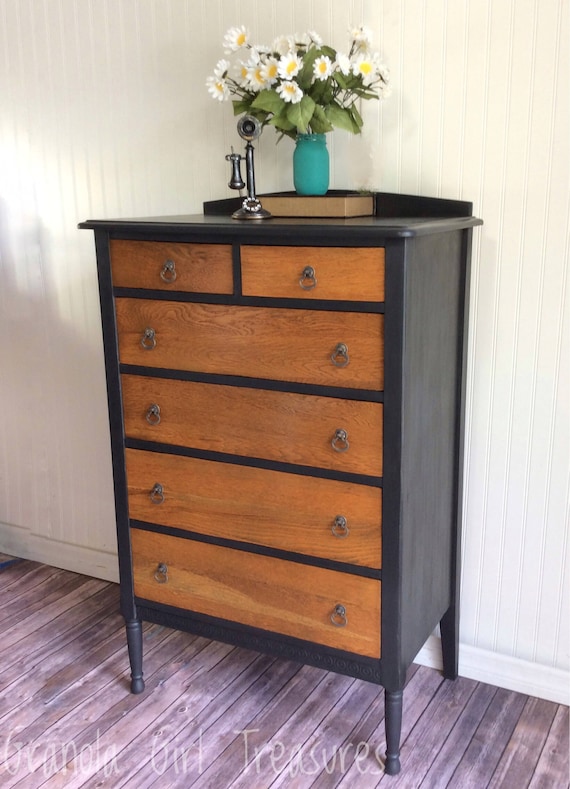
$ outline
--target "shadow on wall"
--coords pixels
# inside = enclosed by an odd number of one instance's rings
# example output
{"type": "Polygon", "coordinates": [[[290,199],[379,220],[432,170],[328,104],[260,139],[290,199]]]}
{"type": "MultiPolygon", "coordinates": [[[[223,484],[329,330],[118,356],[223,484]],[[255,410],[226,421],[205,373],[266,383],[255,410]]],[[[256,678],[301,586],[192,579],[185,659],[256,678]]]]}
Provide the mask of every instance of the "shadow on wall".
{"type": "Polygon", "coordinates": [[[62,237],[48,230],[37,216],[14,211],[5,198],[0,200],[0,274],[2,282],[0,328],[4,340],[0,345],[0,401],[2,405],[0,472],[6,494],[0,497],[0,523],[20,528],[19,538],[30,539],[34,535],[67,543],[75,543],[113,552],[115,548],[112,484],[101,336],[93,242],[79,231],[62,237]]]}

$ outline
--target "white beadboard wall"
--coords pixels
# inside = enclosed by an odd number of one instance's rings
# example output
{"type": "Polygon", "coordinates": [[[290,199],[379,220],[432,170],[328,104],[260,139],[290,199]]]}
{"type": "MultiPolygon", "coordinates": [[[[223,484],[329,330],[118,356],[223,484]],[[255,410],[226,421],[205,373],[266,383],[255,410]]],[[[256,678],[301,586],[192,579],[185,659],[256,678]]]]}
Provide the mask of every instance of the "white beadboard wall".
{"type": "MultiPolygon", "coordinates": [[[[210,100],[203,83],[222,53],[222,35],[232,24],[247,24],[256,43],[269,42],[279,33],[312,29],[342,48],[349,24],[367,24],[392,71],[393,95],[382,105],[365,103],[365,131],[359,139],[338,131],[331,135],[332,187],[375,189],[471,200],[486,224],[474,233],[468,380],[460,670],[464,675],[568,703],[570,563],[568,542],[570,415],[568,281],[569,152],[569,24],[567,0],[215,0],[0,0],[0,550],[105,578],[117,579],[111,467],[94,250],[91,234],[75,228],[85,218],[200,212],[202,200],[229,196],[226,154],[238,142],[231,107],[210,100]]],[[[258,191],[291,188],[291,144],[267,131],[256,153],[258,191]]],[[[437,663],[433,637],[418,659],[437,663]]]]}

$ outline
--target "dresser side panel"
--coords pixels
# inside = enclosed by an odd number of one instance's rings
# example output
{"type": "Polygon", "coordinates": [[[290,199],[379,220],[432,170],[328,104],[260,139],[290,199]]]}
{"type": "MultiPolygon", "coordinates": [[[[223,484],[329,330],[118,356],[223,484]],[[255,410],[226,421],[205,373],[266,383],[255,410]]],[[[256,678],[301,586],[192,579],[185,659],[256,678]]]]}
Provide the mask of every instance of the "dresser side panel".
{"type": "Polygon", "coordinates": [[[461,231],[416,239],[409,245],[405,263],[402,388],[402,433],[400,539],[402,569],[401,592],[402,655],[405,662],[410,662],[453,602],[455,591],[455,555],[457,520],[460,393],[461,388],[465,261],[461,231]]]}

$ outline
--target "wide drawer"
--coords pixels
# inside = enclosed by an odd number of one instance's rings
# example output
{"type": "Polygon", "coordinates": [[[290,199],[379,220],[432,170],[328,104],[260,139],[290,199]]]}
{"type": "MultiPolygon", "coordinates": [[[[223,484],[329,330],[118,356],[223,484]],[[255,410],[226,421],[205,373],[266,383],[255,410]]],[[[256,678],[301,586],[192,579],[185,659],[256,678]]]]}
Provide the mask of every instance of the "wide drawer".
{"type": "Polygon", "coordinates": [[[384,298],[384,277],[385,255],[383,248],[298,247],[294,246],[245,246],[241,247],[242,290],[244,295],[291,298],[383,302],[384,298]]]}
{"type": "Polygon", "coordinates": [[[331,570],[147,531],[131,529],[135,597],[144,599],[274,632],[374,658],[380,658],[380,581],[331,570]]]}
{"type": "Polygon", "coordinates": [[[323,385],[381,390],[383,386],[383,315],[359,313],[235,306],[124,298],[117,298],[116,303],[120,361],[128,364],[323,385]]]}
{"type": "Polygon", "coordinates": [[[381,488],[298,475],[245,466],[127,448],[126,455],[130,518],[204,534],[379,569],[381,564],[381,488]]]}
{"type": "Polygon", "coordinates": [[[382,404],[300,394],[132,375],[122,375],[122,387],[125,429],[127,437],[205,450],[375,476],[382,475],[382,404]]]}
{"type": "Polygon", "coordinates": [[[233,294],[232,245],[121,240],[113,239],[110,244],[113,286],[120,287],[226,294],[233,294]]]}

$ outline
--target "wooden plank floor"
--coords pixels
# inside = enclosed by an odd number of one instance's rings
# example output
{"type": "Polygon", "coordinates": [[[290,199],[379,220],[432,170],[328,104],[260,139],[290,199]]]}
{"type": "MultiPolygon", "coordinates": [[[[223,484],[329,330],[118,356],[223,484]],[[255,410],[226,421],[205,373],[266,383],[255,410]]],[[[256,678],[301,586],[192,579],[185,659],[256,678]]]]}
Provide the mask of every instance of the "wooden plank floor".
{"type": "Polygon", "coordinates": [[[568,708],[466,679],[446,682],[435,670],[413,666],[405,694],[401,775],[390,778],[383,775],[381,761],[384,750],[383,690],[371,684],[148,624],[144,626],[146,692],[136,697],[129,693],[126,645],[116,585],[27,561],[12,562],[0,555],[0,786],[33,789],[37,787],[130,787],[211,787],[215,789],[316,788],[401,787],[480,789],[487,787],[562,789],[569,787],[568,708]]]}

